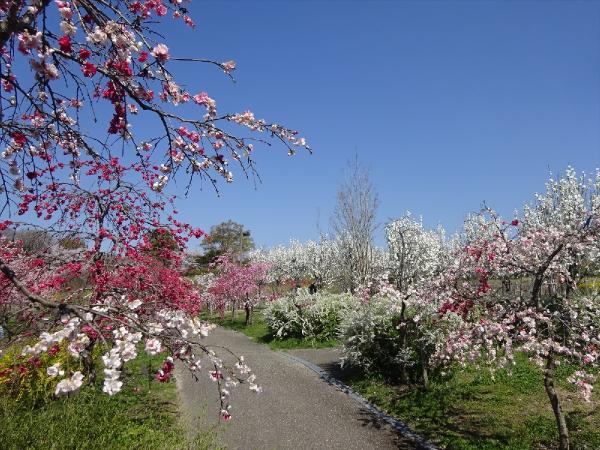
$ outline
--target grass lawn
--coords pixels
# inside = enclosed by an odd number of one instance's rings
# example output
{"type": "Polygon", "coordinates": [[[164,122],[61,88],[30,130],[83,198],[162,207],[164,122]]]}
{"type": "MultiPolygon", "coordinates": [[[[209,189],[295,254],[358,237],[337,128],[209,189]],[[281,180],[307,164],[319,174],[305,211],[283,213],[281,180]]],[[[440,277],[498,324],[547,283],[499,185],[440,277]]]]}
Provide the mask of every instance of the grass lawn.
{"type": "Polygon", "coordinates": [[[151,379],[153,374],[148,372],[149,360],[155,369],[163,359],[158,357],[152,359],[142,354],[138,359],[126,364],[123,373],[124,386],[122,391],[112,398],[101,392],[101,381],[92,386],[86,386],[69,398],[47,401],[36,406],[19,402],[6,396],[0,397],[0,448],[8,450],[41,449],[211,449],[218,448],[214,434],[207,430],[190,439],[182,424],[178,422],[178,406],[176,400],[176,387],[174,383],[161,384],[151,379]]]}
{"type": "MultiPolygon", "coordinates": [[[[511,377],[504,371],[499,371],[493,379],[488,373],[471,368],[457,370],[454,375],[432,382],[427,393],[413,387],[392,386],[377,378],[354,374],[346,382],[367,399],[401,420],[432,441],[448,449],[542,449],[557,448],[558,436],[553,414],[544,390],[542,372],[529,362],[525,356],[519,355],[511,377]]],[[[573,449],[600,449],[600,402],[596,393],[592,403],[588,404],[580,400],[576,392],[565,380],[571,370],[560,366],[557,370],[557,387],[567,418],[573,449]]]]}
{"type": "Polygon", "coordinates": [[[223,319],[218,315],[213,315],[203,314],[204,319],[224,327],[238,331],[250,337],[257,342],[268,345],[272,349],[276,350],[306,348],[325,348],[337,346],[337,340],[333,339],[323,341],[294,338],[277,339],[271,333],[264,319],[260,310],[255,310],[252,315],[253,323],[247,326],[245,324],[245,314],[243,310],[237,311],[235,320],[231,320],[231,311],[227,311],[223,319]]]}

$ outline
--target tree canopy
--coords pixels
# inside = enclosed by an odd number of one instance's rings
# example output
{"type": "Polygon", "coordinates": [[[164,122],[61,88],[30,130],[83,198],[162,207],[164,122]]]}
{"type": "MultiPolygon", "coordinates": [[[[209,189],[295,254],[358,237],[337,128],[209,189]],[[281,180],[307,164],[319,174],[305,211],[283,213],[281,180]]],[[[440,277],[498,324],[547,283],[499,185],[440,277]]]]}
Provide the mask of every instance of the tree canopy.
{"type": "MultiPolygon", "coordinates": [[[[204,357],[220,390],[245,381],[256,391],[248,366],[241,359],[230,369],[199,341],[211,328],[196,317],[204,299],[180,272],[181,252],[169,250],[185,248],[190,239],[201,238],[205,232],[178,219],[174,197],[167,195],[171,181],[182,180],[190,192],[199,178],[217,187],[218,180],[233,182],[236,164],[245,173],[255,171],[252,157],[255,147],[272,139],[282,143],[290,155],[298,148],[309,148],[296,131],[256,118],[252,112],[219,113],[216,100],[198,86],[182,86],[175,72],[179,64],[200,63],[210,65],[231,78],[236,62],[207,60],[198,55],[177,55],[177,42],[168,41],[161,35],[159,22],[170,20],[194,28],[187,2],[155,0],[0,1],[0,231],[30,229],[32,220],[57,242],[76,235],[80,245],[53,245],[51,254],[39,252],[36,238],[32,247],[0,236],[0,321],[18,325],[0,346],[24,346],[21,365],[28,369],[16,375],[15,383],[38,370],[39,358],[52,349],[50,389],[63,396],[94,380],[91,357],[101,347],[104,378],[103,391],[112,396],[122,389],[120,377],[123,364],[137,357],[141,345],[149,355],[164,354],[165,360],[155,377],[162,382],[170,380],[176,357],[192,372],[199,371],[204,357]],[[53,348],[82,363],[61,369],[53,348]],[[80,287],[68,285],[74,279],[83,281],[80,287]],[[153,125],[141,132],[141,123],[153,125]]],[[[229,419],[228,396],[220,396],[222,418],[229,419]]],[[[242,231],[242,249],[247,248],[242,231]]]]}
{"type": "Polygon", "coordinates": [[[203,265],[210,263],[217,257],[225,254],[238,255],[238,257],[254,249],[255,245],[250,231],[246,229],[243,225],[229,219],[228,221],[212,226],[208,235],[205,236],[201,245],[205,253],[199,258],[198,262],[203,265]]]}

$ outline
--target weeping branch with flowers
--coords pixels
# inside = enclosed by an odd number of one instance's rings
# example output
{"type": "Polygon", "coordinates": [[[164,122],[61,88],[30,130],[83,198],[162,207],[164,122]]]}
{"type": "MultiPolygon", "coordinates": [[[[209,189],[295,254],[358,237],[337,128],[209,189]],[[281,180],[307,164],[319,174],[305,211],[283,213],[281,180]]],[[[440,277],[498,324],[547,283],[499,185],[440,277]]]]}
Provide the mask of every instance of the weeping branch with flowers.
{"type": "Polygon", "coordinates": [[[0,194],[3,198],[0,214],[0,233],[25,227],[30,217],[56,238],[42,251],[31,254],[5,236],[0,236],[0,313],[4,323],[26,324],[9,333],[5,343],[24,345],[23,355],[34,359],[58,345],[65,345],[72,356],[82,360],[81,369],[67,374],[55,365],[48,368],[50,377],[65,376],[54,385],[56,396],[77,390],[91,373],[90,365],[84,363],[98,342],[104,347],[104,391],[111,396],[121,390],[121,365],[136,357],[140,344],[150,355],[165,353],[164,365],[156,374],[158,381],[169,381],[176,358],[195,373],[201,369],[201,355],[211,367],[210,375],[221,391],[221,417],[229,419],[228,387],[244,382],[254,391],[260,390],[242,356],[233,367],[226,368],[217,354],[201,342],[212,326],[195,319],[203,300],[190,282],[180,276],[181,251],[191,239],[201,238],[203,231],[176,219],[175,198],[164,194],[170,181],[187,177],[187,193],[197,180],[207,180],[216,188],[220,178],[233,182],[233,161],[245,175],[256,172],[252,156],[255,144],[282,143],[289,153],[309,148],[296,131],[254,117],[253,113],[218,114],[216,101],[205,91],[191,92],[181,87],[170,67],[175,63],[206,63],[218,68],[231,78],[236,66],[234,61],[219,62],[195,57],[173,57],[157,31],[157,22],[171,18],[193,28],[186,2],[153,0],[0,1],[0,6],[0,194]],[[156,243],[150,237],[157,232],[171,235],[174,248],[161,248],[157,259],[156,243]],[[155,135],[137,136],[136,127],[143,119],[156,122],[155,135]],[[66,249],[56,245],[57,240],[77,236],[84,248],[66,249]],[[183,105],[194,105],[200,112],[189,117],[176,112],[183,105]],[[241,126],[248,136],[235,133],[241,126]]]}

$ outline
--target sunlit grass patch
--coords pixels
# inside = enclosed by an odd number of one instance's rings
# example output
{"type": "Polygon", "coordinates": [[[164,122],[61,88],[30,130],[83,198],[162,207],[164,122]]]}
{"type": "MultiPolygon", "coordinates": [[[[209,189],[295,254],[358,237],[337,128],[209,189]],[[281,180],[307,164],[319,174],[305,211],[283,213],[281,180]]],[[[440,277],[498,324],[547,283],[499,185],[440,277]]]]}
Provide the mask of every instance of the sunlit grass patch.
{"type": "Polygon", "coordinates": [[[101,381],[82,387],[80,391],[67,397],[35,403],[20,401],[7,395],[0,397],[0,448],[9,450],[36,449],[216,449],[216,437],[212,431],[202,431],[191,439],[178,418],[179,413],[176,398],[176,387],[174,383],[163,384],[154,381],[152,368],[158,367],[163,358],[142,355],[124,366],[122,378],[124,382],[123,390],[112,398],[101,391],[101,381]]]}
{"type": "MultiPolygon", "coordinates": [[[[375,376],[355,375],[345,381],[370,401],[411,426],[432,441],[448,449],[543,449],[556,447],[558,439],[554,417],[544,389],[542,372],[522,355],[518,355],[517,362],[512,371],[512,375],[503,370],[496,372],[493,377],[489,372],[472,367],[463,368],[432,381],[427,391],[414,387],[392,385],[375,376]]],[[[572,449],[600,449],[600,411],[597,400],[588,405],[581,400],[571,386],[566,383],[566,378],[574,368],[561,366],[557,372],[557,387],[562,400],[572,438],[572,449]]]]}
{"type": "Polygon", "coordinates": [[[268,345],[272,349],[276,350],[281,349],[322,348],[327,348],[336,346],[339,342],[335,339],[321,340],[290,338],[279,339],[275,337],[269,329],[260,310],[254,310],[252,323],[246,326],[243,311],[238,312],[234,320],[229,310],[224,318],[217,315],[203,314],[203,318],[226,328],[238,331],[250,337],[257,342],[268,345]]]}

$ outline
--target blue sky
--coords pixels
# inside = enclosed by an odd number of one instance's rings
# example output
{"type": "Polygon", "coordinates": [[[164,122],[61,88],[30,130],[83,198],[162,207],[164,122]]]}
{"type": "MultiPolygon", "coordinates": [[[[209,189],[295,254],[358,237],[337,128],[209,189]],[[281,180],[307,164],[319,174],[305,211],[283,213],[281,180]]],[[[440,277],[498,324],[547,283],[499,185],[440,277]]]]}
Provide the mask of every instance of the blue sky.
{"type": "Polygon", "coordinates": [[[207,90],[217,101],[221,112],[252,110],[256,115],[300,130],[316,152],[311,156],[302,152],[290,159],[282,147],[262,148],[255,153],[262,181],[257,187],[239,174],[234,185],[222,185],[219,198],[208,186],[180,201],[180,217],[205,228],[230,218],[250,228],[257,244],[266,246],[287,242],[290,238],[311,239],[327,229],[344,163],[355,155],[370,168],[380,199],[379,222],[384,223],[408,210],[424,217],[426,225],[442,224],[451,231],[459,228],[466,214],[478,210],[483,202],[507,215],[544,188],[549,172],[561,172],[570,164],[580,171],[593,172],[600,164],[600,2],[478,2],[276,1],[194,1],[190,9],[198,25],[194,33],[180,27],[165,29],[172,55],[204,57],[237,61],[236,84],[209,67],[183,64],[173,67],[192,91],[207,90]]]}

